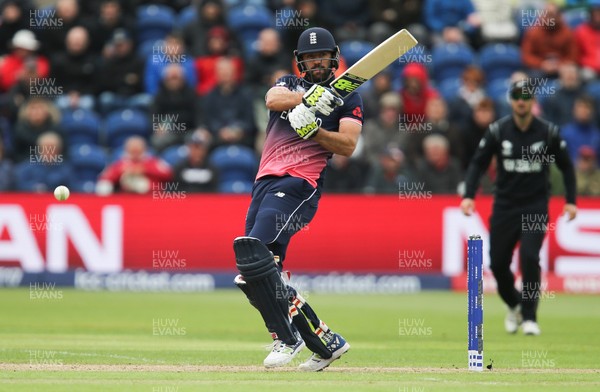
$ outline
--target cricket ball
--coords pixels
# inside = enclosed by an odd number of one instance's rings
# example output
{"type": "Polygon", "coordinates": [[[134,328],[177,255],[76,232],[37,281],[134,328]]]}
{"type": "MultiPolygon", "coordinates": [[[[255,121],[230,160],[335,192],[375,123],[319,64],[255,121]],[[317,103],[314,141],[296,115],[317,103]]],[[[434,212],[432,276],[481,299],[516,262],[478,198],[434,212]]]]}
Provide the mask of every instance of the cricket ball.
{"type": "Polygon", "coordinates": [[[59,201],[64,201],[68,199],[70,194],[70,193],[69,189],[65,186],[61,185],[54,190],[54,194],[55,198],[59,201]]]}

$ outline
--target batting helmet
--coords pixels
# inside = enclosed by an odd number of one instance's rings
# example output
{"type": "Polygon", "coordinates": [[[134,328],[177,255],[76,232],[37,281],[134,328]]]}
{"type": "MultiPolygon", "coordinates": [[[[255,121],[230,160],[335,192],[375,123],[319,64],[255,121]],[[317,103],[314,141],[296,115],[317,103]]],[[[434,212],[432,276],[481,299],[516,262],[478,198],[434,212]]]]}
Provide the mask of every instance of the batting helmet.
{"type": "Polygon", "coordinates": [[[335,71],[333,70],[339,68],[339,58],[340,52],[333,36],[328,30],[318,27],[314,27],[306,30],[301,34],[298,40],[297,48],[294,52],[295,59],[300,72],[306,74],[305,76],[310,83],[316,83],[316,81],[311,80],[312,77],[307,72],[309,70],[306,64],[306,60],[302,60],[301,56],[305,54],[323,52],[328,52],[332,53],[330,60],[329,73],[328,77],[327,77],[317,83],[322,83],[332,78],[335,71]]]}

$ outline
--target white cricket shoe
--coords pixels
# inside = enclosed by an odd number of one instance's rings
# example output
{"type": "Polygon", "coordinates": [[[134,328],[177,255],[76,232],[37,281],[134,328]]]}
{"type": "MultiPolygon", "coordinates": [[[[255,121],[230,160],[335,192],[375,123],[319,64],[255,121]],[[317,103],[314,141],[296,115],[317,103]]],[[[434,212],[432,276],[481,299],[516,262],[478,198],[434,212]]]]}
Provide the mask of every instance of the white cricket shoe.
{"type": "Polygon", "coordinates": [[[505,330],[509,333],[513,334],[517,332],[520,324],[522,323],[521,307],[518,305],[513,308],[509,308],[504,321],[505,330]]]}
{"type": "Polygon", "coordinates": [[[350,349],[350,346],[341,335],[334,333],[331,339],[327,345],[327,348],[332,352],[332,356],[326,359],[315,353],[305,362],[299,365],[299,369],[303,371],[310,371],[315,372],[320,371],[328,367],[333,362],[339,358],[350,349]]]}
{"type": "Polygon", "coordinates": [[[291,362],[300,351],[305,347],[305,343],[302,339],[298,339],[295,345],[286,345],[283,341],[279,340],[275,340],[273,343],[273,347],[271,352],[265,359],[263,363],[265,367],[269,368],[283,366],[291,362]]]}
{"type": "Polygon", "coordinates": [[[524,320],[522,324],[522,329],[524,334],[527,335],[533,335],[537,336],[541,334],[541,330],[537,322],[530,320],[524,320]]]}

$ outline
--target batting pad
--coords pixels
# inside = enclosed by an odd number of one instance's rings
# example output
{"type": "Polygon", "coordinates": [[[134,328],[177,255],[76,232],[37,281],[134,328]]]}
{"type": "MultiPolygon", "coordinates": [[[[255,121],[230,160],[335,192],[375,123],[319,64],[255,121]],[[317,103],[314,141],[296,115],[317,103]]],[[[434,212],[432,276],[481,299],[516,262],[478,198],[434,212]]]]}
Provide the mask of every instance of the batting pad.
{"type": "MultiPolygon", "coordinates": [[[[297,340],[291,322],[289,314],[289,306],[287,285],[283,281],[278,270],[272,254],[266,246],[258,239],[251,237],[239,237],[234,240],[233,246],[236,257],[236,265],[245,282],[242,289],[250,301],[259,311],[269,332],[277,334],[278,338],[287,344],[295,344],[297,340]]],[[[238,279],[237,285],[241,288],[242,282],[238,279]]]]}

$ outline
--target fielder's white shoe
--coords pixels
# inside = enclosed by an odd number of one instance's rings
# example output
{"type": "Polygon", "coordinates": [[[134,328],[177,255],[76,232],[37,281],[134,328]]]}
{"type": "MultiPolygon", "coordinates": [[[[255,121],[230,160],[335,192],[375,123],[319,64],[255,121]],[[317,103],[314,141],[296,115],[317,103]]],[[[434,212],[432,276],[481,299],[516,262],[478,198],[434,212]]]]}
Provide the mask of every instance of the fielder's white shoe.
{"type": "Polygon", "coordinates": [[[522,329],[524,334],[527,335],[533,335],[537,336],[541,334],[541,331],[539,326],[536,321],[528,320],[524,320],[522,324],[522,329]]]}
{"type": "Polygon", "coordinates": [[[305,343],[302,339],[298,339],[296,344],[292,345],[286,345],[283,341],[279,340],[275,340],[273,343],[273,347],[271,352],[265,359],[263,363],[265,367],[269,368],[283,366],[291,362],[300,351],[305,347],[305,343]]]}
{"type": "Polygon", "coordinates": [[[518,304],[515,308],[509,308],[506,316],[504,321],[505,329],[507,332],[512,334],[517,332],[519,326],[522,322],[521,308],[518,304]]]}
{"type": "Polygon", "coordinates": [[[305,362],[299,365],[299,369],[305,371],[310,371],[315,372],[323,370],[349,350],[350,346],[341,335],[334,333],[331,339],[327,345],[327,348],[332,352],[332,356],[326,359],[315,353],[305,362]]]}

